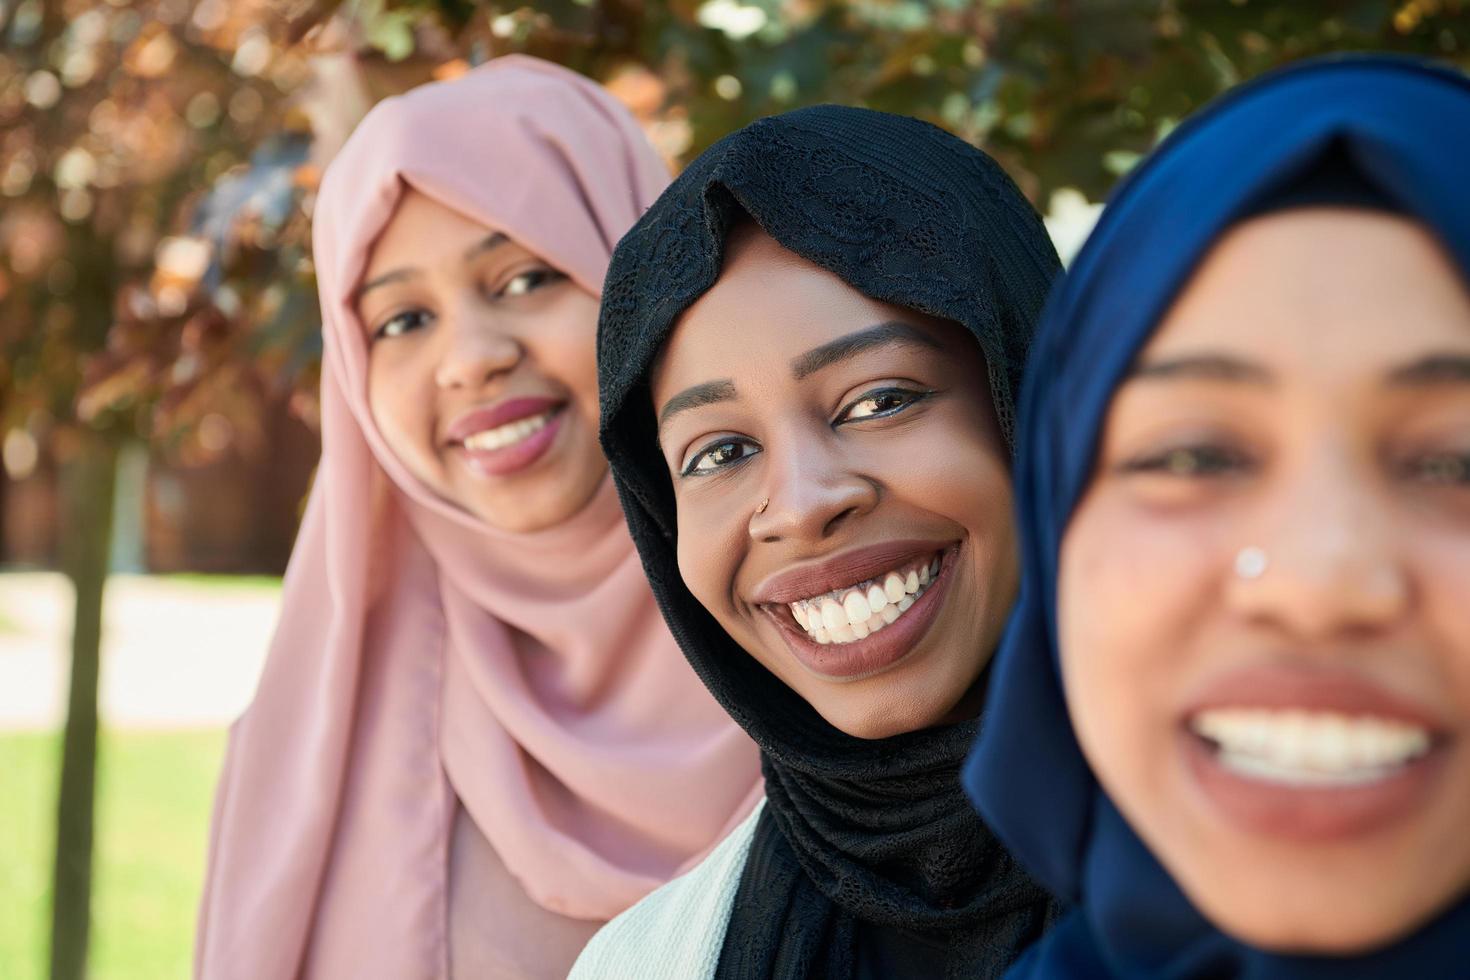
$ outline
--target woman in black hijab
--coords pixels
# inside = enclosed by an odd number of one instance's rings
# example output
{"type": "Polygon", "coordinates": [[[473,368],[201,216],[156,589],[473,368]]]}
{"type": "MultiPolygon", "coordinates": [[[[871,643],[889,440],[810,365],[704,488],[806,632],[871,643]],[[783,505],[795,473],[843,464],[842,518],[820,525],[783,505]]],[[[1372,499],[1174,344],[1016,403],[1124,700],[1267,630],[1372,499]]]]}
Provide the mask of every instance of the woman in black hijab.
{"type": "Polygon", "coordinates": [[[681,647],[713,694],[762,748],[769,801],[700,867],[608,925],[579,961],[573,977],[864,978],[995,977],[1040,933],[1051,912],[1046,899],[966,804],[957,779],[967,744],[976,731],[988,663],[1015,595],[1017,575],[1009,476],[1013,397],[1033,326],[1059,264],[1037,214],[992,159],[954,137],[916,119],[826,105],[764,119],[720,141],[685,171],[618,246],[605,288],[598,340],[603,443],[653,589],[681,647]]]}

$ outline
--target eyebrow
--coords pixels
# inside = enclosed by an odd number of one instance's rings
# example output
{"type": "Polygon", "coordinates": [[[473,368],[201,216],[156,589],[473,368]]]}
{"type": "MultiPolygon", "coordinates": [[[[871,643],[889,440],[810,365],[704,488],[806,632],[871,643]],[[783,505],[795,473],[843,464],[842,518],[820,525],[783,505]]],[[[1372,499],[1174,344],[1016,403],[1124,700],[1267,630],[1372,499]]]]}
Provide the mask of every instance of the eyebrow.
{"type": "Polygon", "coordinates": [[[1470,384],[1470,355],[1455,353],[1434,353],[1426,356],[1390,372],[1388,376],[1389,385],[1396,387],[1414,387],[1438,385],[1470,384]]]}
{"type": "Polygon", "coordinates": [[[484,253],[510,243],[506,234],[498,232],[492,232],[477,244],[466,250],[463,254],[463,261],[469,261],[484,253]]]}
{"type": "MultiPolygon", "coordinates": [[[[354,302],[360,301],[364,295],[373,289],[398,282],[406,281],[419,275],[419,270],[411,268],[393,270],[378,276],[364,283],[354,292],[354,302]]],[[[462,261],[467,262],[487,252],[509,243],[507,236],[499,232],[492,232],[483,239],[466,250],[462,256],[462,261]]]]}
{"type": "Polygon", "coordinates": [[[1210,380],[1261,385],[1269,385],[1273,379],[1271,373],[1265,368],[1226,354],[1198,354],[1138,363],[1130,373],[1129,380],[1174,380],[1179,379],[1210,380]]]}
{"type": "Polygon", "coordinates": [[[905,346],[920,347],[943,351],[943,344],[911,324],[895,320],[880,323],[818,346],[796,357],[791,363],[793,378],[800,380],[827,367],[877,347],[888,346],[905,346]]]}
{"type": "Polygon", "coordinates": [[[735,400],[737,393],[734,383],[728,379],[722,379],[695,385],[685,389],[669,399],[660,412],[658,420],[658,427],[661,431],[665,424],[677,413],[712,404],[735,400]]]}

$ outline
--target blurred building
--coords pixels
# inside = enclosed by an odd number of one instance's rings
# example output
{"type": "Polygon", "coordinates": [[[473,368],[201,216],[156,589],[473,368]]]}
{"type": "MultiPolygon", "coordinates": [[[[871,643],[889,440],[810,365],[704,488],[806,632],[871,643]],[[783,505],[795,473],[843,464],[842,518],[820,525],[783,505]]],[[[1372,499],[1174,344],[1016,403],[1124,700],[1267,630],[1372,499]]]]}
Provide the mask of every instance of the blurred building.
{"type": "MultiPolygon", "coordinates": [[[[207,465],[189,466],[168,460],[137,445],[120,456],[113,550],[114,566],[120,570],[164,573],[181,571],[278,574],[285,569],[320,449],[317,435],[280,405],[271,406],[263,422],[268,450],[255,456],[229,450],[207,465]]],[[[54,464],[43,456],[34,459],[20,480],[9,466],[0,481],[0,564],[49,568],[57,567],[59,538],[57,476],[54,464]]]]}

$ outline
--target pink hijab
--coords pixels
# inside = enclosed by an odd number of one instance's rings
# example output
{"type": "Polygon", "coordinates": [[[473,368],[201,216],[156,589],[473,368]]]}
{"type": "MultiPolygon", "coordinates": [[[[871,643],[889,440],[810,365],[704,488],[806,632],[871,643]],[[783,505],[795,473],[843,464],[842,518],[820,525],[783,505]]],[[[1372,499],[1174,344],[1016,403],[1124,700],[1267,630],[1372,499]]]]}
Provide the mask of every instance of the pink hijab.
{"type": "Polygon", "coordinates": [[[531,58],[508,55],[451,82],[428,85],[374,107],[327,171],[317,203],[314,242],[323,318],[322,460],[286,578],[281,617],[255,701],[234,729],[219,789],[195,970],[210,979],[284,980],[298,976],[442,976],[446,970],[448,841],[456,806],[462,806],[526,894],[540,907],[577,919],[608,919],[701,858],[760,798],[757,753],[689,669],[657,611],[608,479],[587,507],[563,524],[531,535],[498,532],[430,491],[393,456],[374,425],[366,399],[367,345],[352,301],[370,250],[407,185],[515,239],[596,296],[615,243],[667,183],[667,172],[628,113],[597,85],[571,72],[531,58]]]}

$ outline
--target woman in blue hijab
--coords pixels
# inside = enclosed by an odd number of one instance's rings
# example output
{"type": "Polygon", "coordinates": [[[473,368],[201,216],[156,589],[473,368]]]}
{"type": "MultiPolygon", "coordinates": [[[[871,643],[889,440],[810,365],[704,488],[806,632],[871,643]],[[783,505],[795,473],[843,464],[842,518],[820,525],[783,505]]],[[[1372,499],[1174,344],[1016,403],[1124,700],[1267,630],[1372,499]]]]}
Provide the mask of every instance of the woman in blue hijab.
{"type": "Polygon", "coordinates": [[[1451,70],[1389,57],[1354,57],[1305,63],[1241,87],[1182,126],[1120,187],[1043,318],[1022,399],[1016,477],[1024,573],[1020,603],[997,656],[982,733],[964,778],[983,816],[1026,867],[1075,908],[1011,973],[1022,977],[1321,978],[1470,976],[1470,398],[1470,80],[1451,70]]]}

